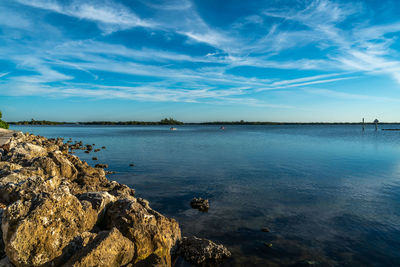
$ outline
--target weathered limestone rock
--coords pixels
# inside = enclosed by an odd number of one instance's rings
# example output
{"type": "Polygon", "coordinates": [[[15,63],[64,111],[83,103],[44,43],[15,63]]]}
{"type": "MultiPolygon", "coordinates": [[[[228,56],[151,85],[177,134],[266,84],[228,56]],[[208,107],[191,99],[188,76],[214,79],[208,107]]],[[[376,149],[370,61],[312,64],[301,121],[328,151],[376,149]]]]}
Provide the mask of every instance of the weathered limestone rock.
{"type": "Polygon", "coordinates": [[[91,208],[96,211],[97,215],[97,223],[100,224],[102,223],[107,209],[112,203],[116,201],[116,197],[115,197],[111,195],[107,192],[89,192],[79,195],[78,197],[80,201],[87,201],[91,204],[91,208]]]}
{"type": "Polygon", "coordinates": [[[57,176],[55,176],[48,178],[43,178],[40,176],[25,176],[12,174],[7,176],[0,180],[0,201],[7,204],[10,204],[15,201],[22,199],[26,200],[34,198],[38,195],[42,193],[51,193],[57,189],[61,183],[61,179],[57,176]]]}
{"type": "Polygon", "coordinates": [[[13,156],[8,160],[12,162],[15,161],[19,161],[24,159],[28,160],[37,157],[41,157],[47,155],[47,151],[44,147],[32,144],[33,143],[21,142],[23,143],[18,143],[13,147],[10,150],[11,155],[13,156]]]}
{"type": "MultiPolygon", "coordinates": [[[[0,258],[3,258],[5,255],[3,237],[2,238],[3,234],[1,228],[0,229],[0,258]]],[[[0,208],[0,223],[2,220],[4,209],[2,208],[0,208]]]]}
{"type": "Polygon", "coordinates": [[[120,233],[115,227],[110,231],[105,231],[101,232],[81,250],[76,253],[65,265],[66,266],[80,267],[93,266],[105,266],[116,267],[128,264],[133,258],[135,254],[134,244],[120,233]]]}
{"type": "MultiPolygon", "coordinates": [[[[61,138],[48,139],[30,134],[16,133],[7,143],[0,148],[0,219],[1,223],[0,240],[0,266],[105,266],[171,266],[171,254],[181,237],[179,225],[175,220],[170,219],[151,209],[148,201],[140,198],[135,198],[135,191],[127,186],[107,179],[103,168],[95,168],[73,155],[69,154],[68,150],[82,148],[82,141],[72,145],[65,144],[61,138]]],[[[202,247],[195,249],[197,262],[207,262],[211,259],[216,261],[228,253],[220,246],[208,241],[206,248],[202,247]]],[[[193,249],[193,245],[186,245],[182,243],[181,249],[186,247],[193,249]]]]}
{"type": "Polygon", "coordinates": [[[97,218],[97,213],[83,206],[76,197],[70,194],[67,187],[63,187],[58,192],[45,196],[38,196],[38,198],[30,201],[18,201],[7,207],[3,218],[2,227],[6,251],[7,255],[12,263],[18,266],[38,266],[52,262],[57,262],[57,258],[61,256],[68,243],[81,233],[90,230],[96,222],[97,218]]]}
{"type": "Polygon", "coordinates": [[[63,155],[60,151],[55,151],[57,152],[52,152],[48,154],[49,158],[51,158],[55,163],[58,166],[59,170],[60,176],[73,180],[77,177],[78,173],[78,172],[74,165],[66,158],[63,155]]]}
{"type": "Polygon", "coordinates": [[[192,236],[193,237],[183,237],[180,242],[177,254],[181,256],[186,260],[194,264],[199,265],[204,265],[221,262],[225,258],[230,257],[231,255],[230,251],[222,245],[218,245],[211,241],[206,239],[203,239],[192,236]]]}
{"type": "Polygon", "coordinates": [[[118,228],[122,234],[131,240],[135,245],[135,262],[139,262],[154,253],[164,259],[170,266],[170,252],[177,240],[179,240],[181,236],[179,225],[175,220],[167,218],[148,207],[143,206],[142,204],[133,200],[123,199],[117,201],[108,209],[106,218],[107,226],[110,229],[114,227],[118,228]]]}

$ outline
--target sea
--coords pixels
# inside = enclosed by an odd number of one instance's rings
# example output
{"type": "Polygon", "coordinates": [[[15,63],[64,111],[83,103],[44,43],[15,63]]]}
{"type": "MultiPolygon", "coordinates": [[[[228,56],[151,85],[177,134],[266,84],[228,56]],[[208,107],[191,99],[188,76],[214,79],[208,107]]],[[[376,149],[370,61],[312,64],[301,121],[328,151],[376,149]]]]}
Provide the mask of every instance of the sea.
{"type": "MultiPolygon", "coordinates": [[[[56,126],[14,126],[10,128],[49,137],[61,137],[89,144],[95,144],[94,148],[107,147],[98,152],[87,154],[78,149],[75,154],[92,165],[103,163],[109,165],[108,171],[115,171],[108,178],[125,184],[135,189],[137,197],[148,199],[152,208],[178,221],[184,236],[195,236],[210,239],[217,243],[225,245],[232,253],[232,257],[224,262],[222,266],[400,266],[400,131],[382,131],[382,128],[400,128],[400,125],[380,125],[377,131],[369,124],[363,132],[360,125],[225,125],[225,129],[220,129],[220,125],[191,125],[177,126],[177,131],[171,131],[169,126],[84,126],[80,125],[56,126]],[[195,196],[209,199],[210,207],[207,213],[190,208],[190,202],[195,196]],[[269,232],[262,232],[262,228],[268,228],[269,232]],[[99,160],[93,161],[94,155],[99,160]]],[[[179,258],[175,266],[192,266],[179,258]]]]}

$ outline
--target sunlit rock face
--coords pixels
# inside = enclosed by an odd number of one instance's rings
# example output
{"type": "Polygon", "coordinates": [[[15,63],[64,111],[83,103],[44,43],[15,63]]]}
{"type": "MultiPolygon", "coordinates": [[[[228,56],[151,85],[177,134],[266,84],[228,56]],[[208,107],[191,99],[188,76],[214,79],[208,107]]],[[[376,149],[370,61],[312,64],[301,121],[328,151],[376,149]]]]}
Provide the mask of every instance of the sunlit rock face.
{"type": "Polygon", "coordinates": [[[136,265],[149,266],[153,265],[164,266],[171,266],[171,253],[182,236],[177,222],[164,216],[150,208],[149,203],[145,200],[136,198],[134,190],[126,186],[107,179],[102,168],[94,168],[68,152],[68,145],[63,143],[62,139],[48,139],[34,135],[18,133],[2,147],[0,166],[0,206],[2,226],[2,239],[0,243],[0,255],[2,262],[19,266],[111,266],[136,265]]]}

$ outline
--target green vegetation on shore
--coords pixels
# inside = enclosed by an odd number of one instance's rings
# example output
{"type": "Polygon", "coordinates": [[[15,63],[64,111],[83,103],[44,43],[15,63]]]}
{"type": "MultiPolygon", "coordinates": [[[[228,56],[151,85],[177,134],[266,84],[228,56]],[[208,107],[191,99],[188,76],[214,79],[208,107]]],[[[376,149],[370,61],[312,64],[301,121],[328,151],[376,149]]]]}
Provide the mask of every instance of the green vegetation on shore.
{"type": "Polygon", "coordinates": [[[70,123],[64,122],[58,122],[43,120],[36,120],[32,119],[31,121],[23,121],[13,122],[9,122],[9,124],[20,125],[59,125],[68,124],[70,123]]]}
{"type": "Polygon", "coordinates": [[[1,110],[0,112],[0,128],[9,129],[9,124],[6,122],[2,120],[1,121],[2,115],[1,110]]]}
{"type": "MultiPolygon", "coordinates": [[[[79,125],[362,125],[362,122],[266,122],[258,121],[254,122],[250,121],[219,121],[211,122],[189,123],[184,123],[171,118],[169,119],[164,119],[160,121],[103,121],[81,122],[57,122],[44,120],[36,121],[38,120],[27,121],[9,122],[9,124],[16,125],[66,125],[70,124],[79,125]]],[[[378,124],[400,124],[399,122],[381,122],[378,124]]],[[[368,123],[365,123],[365,125],[374,125],[373,121],[368,123]]]]}
{"type": "Polygon", "coordinates": [[[166,118],[157,122],[135,121],[115,121],[117,122],[109,121],[101,121],[83,122],[79,122],[75,123],[71,122],[58,122],[43,120],[36,120],[32,119],[31,121],[26,121],[10,122],[10,124],[17,125],[60,125],[69,124],[90,125],[183,125],[184,123],[176,120],[172,118],[166,118]]]}

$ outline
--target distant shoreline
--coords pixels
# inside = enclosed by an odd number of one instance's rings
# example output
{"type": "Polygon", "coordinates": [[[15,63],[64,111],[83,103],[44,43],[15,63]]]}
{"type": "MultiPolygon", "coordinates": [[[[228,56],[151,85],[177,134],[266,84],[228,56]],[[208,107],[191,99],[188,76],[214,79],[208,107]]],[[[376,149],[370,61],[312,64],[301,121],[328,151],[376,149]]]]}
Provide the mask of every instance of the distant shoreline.
{"type": "MultiPolygon", "coordinates": [[[[119,121],[115,122],[111,121],[104,121],[82,122],[64,122],[42,121],[19,121],[17,122],[7,122],[11,125],[50,125],[134,125],[150,126],[159,125],[362,125],[362,122],[258,122],[236,121],[229,122],[227,121],[206,122],[194,123],[185,123],[177,121],[163,121],[157,122],[135,121],[119,121]]],[[[400,124],[400,122],[380,122],[379,125],[394,124],[400,124]]],[[[367,122],[363,125],[374,125],[374,122],[367,122]]]]}

